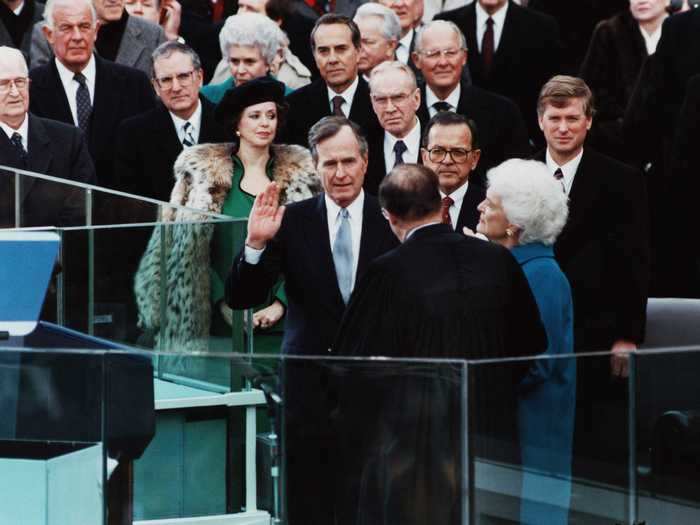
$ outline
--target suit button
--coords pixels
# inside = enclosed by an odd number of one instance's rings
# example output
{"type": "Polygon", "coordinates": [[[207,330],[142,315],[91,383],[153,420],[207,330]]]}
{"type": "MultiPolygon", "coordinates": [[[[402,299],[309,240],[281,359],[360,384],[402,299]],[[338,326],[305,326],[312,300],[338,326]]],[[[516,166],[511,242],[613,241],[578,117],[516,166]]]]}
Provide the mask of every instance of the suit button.
{"type": "Polygon", "coordinates": [[[332,350],[330,347],[327,349],[328,353],[331,353],[332,351],[332,350]]]}

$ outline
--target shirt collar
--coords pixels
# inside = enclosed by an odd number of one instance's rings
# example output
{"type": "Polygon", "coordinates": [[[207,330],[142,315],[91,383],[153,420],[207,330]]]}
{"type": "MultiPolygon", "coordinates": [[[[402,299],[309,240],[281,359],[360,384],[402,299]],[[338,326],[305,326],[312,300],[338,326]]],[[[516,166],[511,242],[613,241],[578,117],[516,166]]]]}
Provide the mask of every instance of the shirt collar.
{"type": "Polygon", "coordinates": [[[25,2],[21,2],[16,8],[12,10],[15,15],[18,16],[20,15],[25,5],[25,2]]]}
{"type": "Polygon", "coordinates": [[[508,8],[509,2],[505,2],[505,4],[497,11],[493,15],[489,15],[483,8],[477,0],[475,0],[476,14],[476,21],[477,27],[486,26],[486,21],[490,16],[494,22],[495,26],[503,27],[503,26],[508,8]]]}
{"type": "Polygon", "coordinates": [[[359,83],[359,76],[356,76],[352,84],[344,91],[340,93],[335,92],[327,85],[328,102],[329,100],[329,104],[335,96],[341,96],[349,108],[352,104],[352,102],[359,83]]]}
{"type": "Polygon", "coordinates": [[[385,136],[384,143],[386,148],[388,147],[392,152],[395,144],[398,140],[403,140],[407,148],[408,153],[415,155],[419,152],[420,147],[421,131],[420,121],[416,117],[414,126],[405,137],[399,138],[387,131],[385,131],[385,136]]]}
{"type": "MultiPolygon", "coordinates": [[[[459,205],[463,200],[466,194],[468,187],[468,179],[464,184],[450,194],[449,195],[455,205],[459,205]]],[[[449,196],[441,191],[440,190],[440,194],[442,198],[449,196]]]]}
{"type": "Polygon", "coordinates": [[[639,24],[639,29],[643,37],[648,56],[654,54],[662,33],[663,24],[660,24],[659,26],[653,33],[649,34],[639,24]]]}
{"type": "Polygon", "coordinates": [[[28,149],[28,120],[26,112],[24,119],[22,123],[18,129],[14,129],[5,123],[0,121],[0,127],[4,132],[7,136],[9,140],[14,133],[19,133],[22,137],[22,141],[24,146],[27,151],[28,149]]]}
{"type": "Polygon", "coordinates": [[[193,114],[187,119],[182,119],[173,113],[169,111],[169,113],[178,132],[182,129],[182,127],[186,122],[190,122],[195,131],[199,130],[201,119],[201,114],[202,110],[201,101],[198,100],[197,106],[193,114]]]}
{"type": "MultiPolygon", "coordinates": [[[[448,96],[444,101],[448,103],[451,106],[456,109],[458,106],[461,93],[461,85],[458,83],[454,90],[448,96]]],[[[427,84],[426,87],[426,105],[429,109],[436,102],[442,101],[443,100],[437,97],[437,96],[427,84]]]]}
{"type": "MultiPolygon", "coordinates": [[[[361,190],[357,197],[355,199],[347,208],[351,220],[361,216],[365,197],[364,190],[361,190]]],[[[341,208],[329,197],[327,193],[324,193],[324,196],[328,217],[337,220],[341,208]]]]}
{"type": "MultiPolygon", "coordinates": [[[[89,62],[81,72],[86,79],[87,86],[94,86],[96,74],[95,60],[94,55],[91,55],[89,62]]],[[[66,68],[56,57],[55,62],[62,84],[65,85],[74,81],[75,73],[66,68]]]]}
{"type": "Polygon", "coordinates": [[[557,168],[561,168],[563,175],[564,185],[567,195],[571,189],[572,184],[583,155],[583,147],[578,155],[560,167],[554,160],[551,155],[549,148],[547,148],[546,155],[546,165],[553,174],[557,168]]]}
{"type": "Polygon", "coordinates": [[[414,35],[414,30],[412,27],[399,41],[399,45],[403,46],[407,49],[405,50],[410,50],[410,46],[414,35]]]}

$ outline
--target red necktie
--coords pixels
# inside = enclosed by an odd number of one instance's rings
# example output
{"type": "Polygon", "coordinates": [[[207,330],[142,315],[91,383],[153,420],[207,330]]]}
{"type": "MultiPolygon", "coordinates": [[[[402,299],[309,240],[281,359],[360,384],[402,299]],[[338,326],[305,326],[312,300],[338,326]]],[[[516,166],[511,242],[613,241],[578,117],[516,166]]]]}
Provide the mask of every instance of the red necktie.
{"type": "Polygon", "coordinates": [[[445,224],[452,225],[449,210],[451,206],[454,202],[449,196],[445,196],[442,200],[441,212],[442,216],[442,223],[445,224]]]}
{"type": "Polygon", "coordinates": [[[333,114],[336,116],[344,117],[345,115],[342,110],[342,105],[344,101],[343,97],[342,97],[338,95],[334,96],[332,100],[333,108],[333,114]]]}
{"type": "Polygon", "coordinates": [[[490,16],[486,22],[487,27],[482,40],[481,54],[486,75],[489,74],[492,65],[495,45],[494,40],[493,20],[490,16]]]}

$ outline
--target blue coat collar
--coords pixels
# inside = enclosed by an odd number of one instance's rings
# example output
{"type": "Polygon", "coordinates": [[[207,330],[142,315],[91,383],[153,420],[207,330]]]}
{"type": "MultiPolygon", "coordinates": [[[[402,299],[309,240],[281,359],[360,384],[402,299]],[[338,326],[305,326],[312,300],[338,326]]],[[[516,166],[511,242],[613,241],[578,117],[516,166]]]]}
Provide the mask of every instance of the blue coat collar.
{"type": "Polygon", "coordinates": [[[554,258],[553,246],[547,246],[539,242],[522,245],[519,245],[512,248],[511,252],[518,262],[518,263],[522,265],[533,259],[545,257],[554,258]]]}

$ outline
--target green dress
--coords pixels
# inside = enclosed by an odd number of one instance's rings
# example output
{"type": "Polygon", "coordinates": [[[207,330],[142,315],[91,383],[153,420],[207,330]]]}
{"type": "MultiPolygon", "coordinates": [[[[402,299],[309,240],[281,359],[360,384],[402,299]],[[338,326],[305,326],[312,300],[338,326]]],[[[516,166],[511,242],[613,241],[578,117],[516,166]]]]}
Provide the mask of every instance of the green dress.
{"type": "MultiPolygon", "coordinates": [[[[225,291],[224,284],[234,258],[242,245],[242,236],[235,246],[234,225],[230,224],[217,224],[214,230],[211,245],[211,269],[210,273],[212,310],[212,335],[223,335],[230,334],[230,328],[222,319],[217,304],[224,299],[225,291]]],[[[232,159],[234,164],[231,189],[225,199],[220,214],[236,218],[248,218],[256,197],[240,188],[244,173],[244,166],[235,154],[232,159]]],[[[265,330],[257,329],[254,335],[254,353],[279,353],[283,329],[283,318],[273,326],[265,330]]],[[[256,311],[270,305],[275,299],[280,301],[286,308],[287,302],[283,283],[281,279],[272,289],[269,301],[255,309],[256,311]]],[[[266,167],[266,174],[272,181],[273,161],[272,157],[266,167]]]]}

